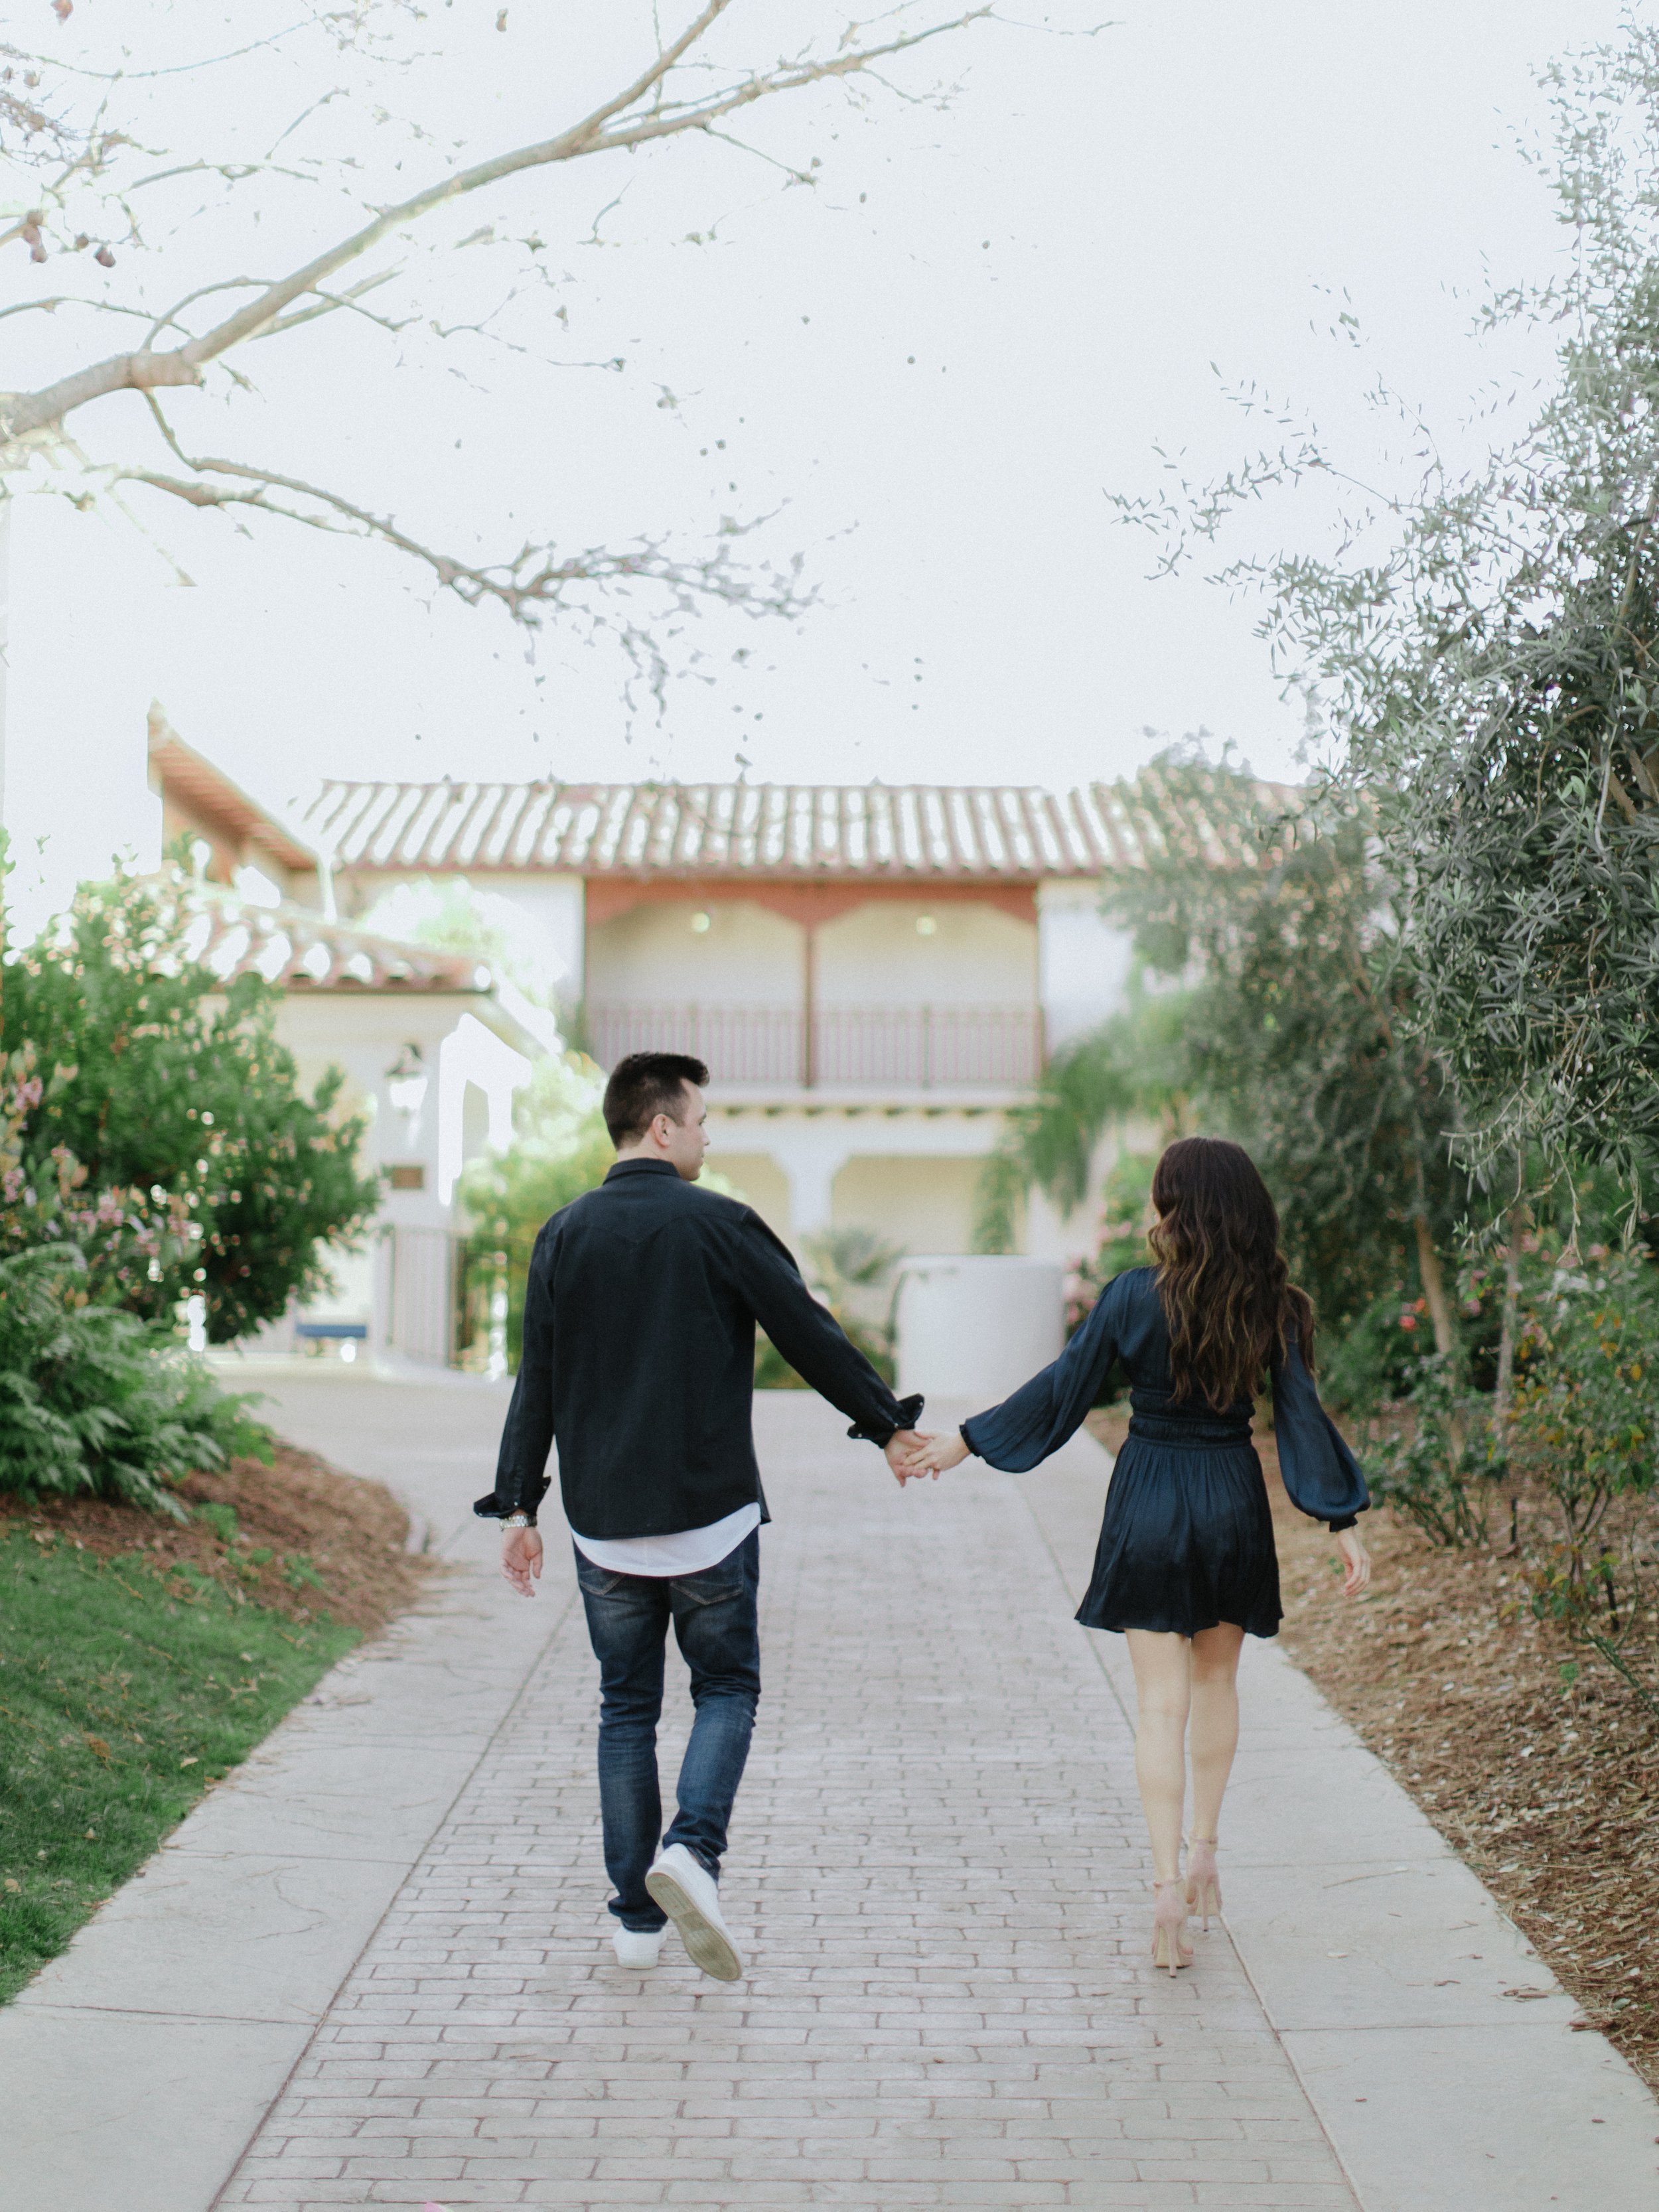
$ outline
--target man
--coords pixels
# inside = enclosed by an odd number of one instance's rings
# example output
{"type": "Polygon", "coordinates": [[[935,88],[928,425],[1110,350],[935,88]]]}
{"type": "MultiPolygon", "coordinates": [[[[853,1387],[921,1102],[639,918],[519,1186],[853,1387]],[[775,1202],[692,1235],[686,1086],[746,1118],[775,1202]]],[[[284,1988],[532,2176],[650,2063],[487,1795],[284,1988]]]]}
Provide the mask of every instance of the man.
{"type": "Polygon", "coordinates": [[[599,1776],[616,1955],[624,1966],[654,1965],[668,1916],[701,1971],[726,1981],[739,1978],[743,1964],[720,1911],[717,1887],[730,1814],[748,1752],[760,1685],[757,1616],[760,1523],[768,1518],[750,1427],[756,1322],[799,1373],[854,1421],[850,1434],[879,1444],[902,1486],[922,1399],[899,1401],[806,1288],[787,1250],[749,1207],[694,1188],[707,1152],[704,1064],[684,1054],[641,1052],[620,1061],[606,1085],[603,1113],[618,1157],[602,1185],[556,1213],[539,1232],[528,1273],[521,1364],[503,1434],[495,1491],[474,1510],[503,1520],[502,1573],[528,1596],[544,1561],[536,1511],[548,1487],[545,1463],[556,1437],[562,1496],[601,1686],[599,1776]],[[696,1719],[678,1780],[678,1815],[663,1838],[655,1745],[670,1620],[690,1672],[696,1719]]]}

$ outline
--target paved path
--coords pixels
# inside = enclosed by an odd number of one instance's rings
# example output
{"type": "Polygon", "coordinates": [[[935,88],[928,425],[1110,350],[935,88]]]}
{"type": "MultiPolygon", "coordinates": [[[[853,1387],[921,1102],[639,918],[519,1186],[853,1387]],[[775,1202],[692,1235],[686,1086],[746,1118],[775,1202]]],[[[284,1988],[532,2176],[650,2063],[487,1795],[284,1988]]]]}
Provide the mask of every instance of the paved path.
{"type": "MultiPolygon", "coordinates": [[[[977,1468],[903,1494],[816,1401],[778,1393],[761,1401],[759,1434],[776,1524],[763,1537],[765,1695],[724,1891],[753,1970],[730,1989],[704,1981],[672,1947],[653,1975],[625,1974],[609,1954],[592,1766],[594,1672],[562,1559],[532,1607],[492,1589],[464,1506],[488,1457],[497,1395],[329,1380],[283,1386],[283,1426],[361,1471],[398,1476],[444,1549],[471,1563],[391,1645],[347,1666],[0,2021],[0,2081],[15,2084],[17,2158],[0,2167],[0,2212],[207,2212],[215,2206],[794,2207],[1330,2208],[1330,2212],[1598,2212],[1654,2202],[1659,2107],[1598,2036],[1571,2033],[1571,2004],[1406,1798],[1275,1651],[1251,1649],[1249,1733],[1224,1833],[1230,1921],[1175,1984],[1146,1961],[1147,1871],[1120,1683],[1121,1644],[1073,1626],[1066,1586],[1086,1572],[1108,1462],[1087,1439],[1019,1482],[977,1468]]],[[[685,1718],[677,1707],[664,1735],[672,1766],[685,1718]]]]}

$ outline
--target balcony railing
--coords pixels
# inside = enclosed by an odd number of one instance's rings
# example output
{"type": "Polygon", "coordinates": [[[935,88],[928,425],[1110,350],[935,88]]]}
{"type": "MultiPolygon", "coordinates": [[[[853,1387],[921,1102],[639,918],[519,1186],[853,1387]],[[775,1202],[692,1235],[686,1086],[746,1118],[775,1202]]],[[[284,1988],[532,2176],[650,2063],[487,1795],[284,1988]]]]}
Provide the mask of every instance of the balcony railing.
{"type": "Polygon", "coordinates": [[[589,1004],[589,1029],[595,1056],[607,1069],[629,1053],[647,1049],[685,1052],[707,1060],[716,1083],[729,1085],[904,1091],[976,1087],[1015,1088],[1035,1082],[1041,1065],[1041,1018],[1035,1009],[997,1007],[939,1006],[821,1009],[813,1020],[810,1057],[802,1014],[788,1007],[710,1006],[641,1006],[589,1004]]]}

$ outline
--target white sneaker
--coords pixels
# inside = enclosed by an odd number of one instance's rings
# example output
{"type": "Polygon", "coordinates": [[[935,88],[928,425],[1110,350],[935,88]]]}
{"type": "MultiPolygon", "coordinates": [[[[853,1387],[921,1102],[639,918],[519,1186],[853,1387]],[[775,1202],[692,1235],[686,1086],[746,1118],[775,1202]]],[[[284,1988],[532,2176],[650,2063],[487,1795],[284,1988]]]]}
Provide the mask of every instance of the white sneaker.
{"type": "Polygon", "coordinates": [[[736,1981],[744,1972],[741,1958],[720,1912],[717,1883],[684,1846],[673,1844],[662,1852],[645,1876],[645,1886],[654,1900],[673,1919],[690,1958],[702,1972],[722,1981],[736,1981]]]}
{"type": "Polygon", "coordinates": [[[632,1930],[618,1923],[613,1931],[613,1944],[617,1962],[623,1968],[649,1969],[658,1963],[665,1930],[661,1928],[653,1930],[632,1930]]]}

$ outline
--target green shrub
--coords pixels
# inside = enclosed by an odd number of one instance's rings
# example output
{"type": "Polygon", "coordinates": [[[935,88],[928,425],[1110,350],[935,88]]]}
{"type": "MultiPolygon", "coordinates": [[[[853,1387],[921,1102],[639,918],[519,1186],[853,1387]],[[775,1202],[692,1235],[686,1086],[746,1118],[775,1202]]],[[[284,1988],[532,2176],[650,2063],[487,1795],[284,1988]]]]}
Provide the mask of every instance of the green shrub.
{"type": "Polygon", "coordinates": [[[599,1069],[582,1054],[573,1052],[542,1060],[514,1103],[514,1138],[506,1151],[485,1154],[468,1164],[457,1192],[472,1225],[465,1258],[464,1333],[468,1345],[487,1337],[490,1302],[505,1272],[507,1364],[516,1372],[521,1352],[523,1303],[530,1259],[538,1231],[551,1215],[601,1182],[616,1158],[599,1109],[605,1079],[599,1069]]]}
{"type": "Polygon", "coordinates": [[[1594,1249],[1587,1265],[1551,1267],[1547,1252],[1539,1255],[1522,1307],[1510,1444],[1516,1460],[1534,1478],[1547,1510],[1529,1550],[1526,1574],[1534,1611],[1604,1658],[1658,1714],[1655,1626],[1659,1615],[1659,1543],[1650,1505],[1659,1475],[1659,1269],[1650,1259],[1594,1249]]]}
{"type": "Polygon", "coordinates": [[[1333,1411],[1368,1414],[1381,1405],[1411,1399],[1437,1354],[1425,1297],[1395,1292],[1376,1298],[1344,1331],[1322,1331],[1316,1343],[1320,1395],[1333,1411]]]}
{"type": "Polygon", "coordinates": [[[1405,1427],[1384,1432],[1366,1455],[1367,1482],[1374,1501],[1392,1505],[1413,1520],[1434,1543],[1443,1547],[1482,1542],[1486,1535],[1490,1507],[1509,1468],[1491,1428],[1491,1401],[1468,1390],[1461,1360],[1455,1356],[1431,1355],[1421,1359],[1406,1404],[1405,1427]]]}
{"type": "Polygon", "coordinates": [[[378,1204],[378,1183],[355,1165],[362,1122],[337,1114],[337,1072],[306,1097],[292,1057],[273,1036],[278,994],[255,973],[225,982],[189,956],[190,931],[204,893],[178,871],[86,885],[33,945],[6,961],[0,1004],[0,1252],[63,1239],[82,1249],[93,1297],[152,1321],[172,1322],[181,1298],[201,1294],[210,1340],[228,1342],[328,1281],[325,1246],[350,1243],[378,1204]]]}
{"type": "Polygon", "coordinates": [[[168,1486],[189,1472],[251,1453],[270,1457],[269,1433],[246,1415],[251,1399],[224,1393],[204,1363],[183,1352],[171,1335],[121,1310],[88,1301],[86,1262],[73,1247],[40,1246],[0,1260],[0,1462],[8,1490],[21,1497],[89,1492],[180,1514],[168,1486]]]}

